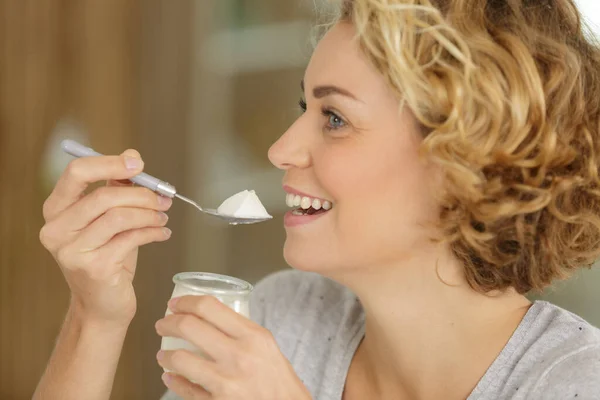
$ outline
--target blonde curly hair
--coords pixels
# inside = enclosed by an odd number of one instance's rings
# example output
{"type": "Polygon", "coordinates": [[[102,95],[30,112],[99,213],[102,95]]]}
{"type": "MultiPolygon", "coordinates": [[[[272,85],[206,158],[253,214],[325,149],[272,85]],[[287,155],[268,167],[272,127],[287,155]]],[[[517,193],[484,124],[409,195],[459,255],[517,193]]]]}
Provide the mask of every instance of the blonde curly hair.
{"type": "Polygon", "coordinates": [[[569,0],[347,0],[339,3],[338,21],[351,22],[355,27],[361,48],[421,124],[424,138],[421,148],[422,154],[442,166],[447,180],[441,202],[440,227],[453,252],[464,265],[468,283],[478,291],[487,292],[513,287],[520,293],[542,289],[557,279],[564,279],[578,267],[591,265],[600,257],[600,184],[598,159],[600,152],[600,47],[588,33],[575,4],[569,0]]]}

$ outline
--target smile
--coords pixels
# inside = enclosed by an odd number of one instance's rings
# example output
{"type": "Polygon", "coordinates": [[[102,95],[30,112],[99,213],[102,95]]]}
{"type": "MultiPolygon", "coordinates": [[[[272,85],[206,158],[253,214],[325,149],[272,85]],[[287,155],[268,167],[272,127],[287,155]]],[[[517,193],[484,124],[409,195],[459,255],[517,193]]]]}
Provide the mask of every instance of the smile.
{"type": "Polygon", "coordinates": [[[293,188],[287,185],[283,185],[286,192],[286,205],[293,209],[285,214],[284,221],[284,225],[287,227],[292,227],[309,224],[324,215],[334,207],[334,203],[330,200],[309,195],[308,193],[304,193],[293,188]]]}
{"type": "Polygon", "coordinates": [[[286,205],[295,210],[292,210],[292,214],[297,216],[308,215],[312,215],[329,211],[332,207],[332,202],[323,199],[310,197],[292,193],[287,193],[286,198],[286,205]]]}

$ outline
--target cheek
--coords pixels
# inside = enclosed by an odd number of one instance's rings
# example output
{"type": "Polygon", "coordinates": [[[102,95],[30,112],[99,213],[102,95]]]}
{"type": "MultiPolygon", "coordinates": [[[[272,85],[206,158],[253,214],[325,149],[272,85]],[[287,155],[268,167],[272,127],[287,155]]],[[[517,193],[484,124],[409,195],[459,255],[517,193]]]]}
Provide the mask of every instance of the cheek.
{"type": "Polygon", "coordinates": [[[331,151],[315,170],[322,185],[343,210],[377,215],[390,212],[390,216],[406,214],[403,210],[402,206],[414,207],[420,204],[426,195],[426,176],[424,168],[416,153],[413,149],[402,149],[401,144],[383,145],[372,148],[361,147],[353,151],[331,151]]]}
{"type": "Polygon", "coordinates": [[[403,149],[402,144],[384,145],[371,149],[365,146],[353,152],[348,151],[330,155],[323,162],[320,179],[323,185],[337,202],[334,225],[336,248],[347,254],[349,259],[364,263],[375,257],[390,257],[398,252],[414,246],[419,237],[417,233],[421,226],[431,215],[431,210],[427,185],[427,175],[415,149],[403,149]]]}

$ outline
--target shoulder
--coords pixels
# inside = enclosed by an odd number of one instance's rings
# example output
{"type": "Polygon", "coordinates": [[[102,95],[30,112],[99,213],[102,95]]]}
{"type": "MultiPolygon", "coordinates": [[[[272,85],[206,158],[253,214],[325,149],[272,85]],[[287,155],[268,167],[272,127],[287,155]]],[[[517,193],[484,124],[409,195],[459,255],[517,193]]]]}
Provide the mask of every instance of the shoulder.
{"type": "Polygon", "coordinates": [[[278,328],[292,317],[299,318],[313,318],[317,316],[325,316],[332,318],[338,314],[343,314],[356,305],[357,299],[348,289],[333,281],[318,274],[313,273],[287,269],[269,275],[257,283],[252,294],[250,307],[252,320],[270,329],[278,328]]]}
{"type": "Polygon", "coordinates": [[[528,349],[522,359],[525,365],[529,367],[529,376],[530,392],[533,398],[546,399],[580,398],[585,399],[600,399],[600,330],[575,314],[547,302],[536,302],[535,306],[539,309],[537,316],[531,326],[529,336],[533,338],[528,344],[528,349]]]}
{"type": "Polygon", "coordinates": [[[541,399],[561,399],[565,398],[600,399],[600,344],[589,344],[573,350],[552,362],[543,372],[535,386],[533,391],[541,399]]]}
{"type": "Polygon", "coordinates": [[[600,330],[579,316],[556,305],[543,301],[538,301],[534,304],[540,309],[532,329],[534,333],[538,335],[538,340],[543,348],[547,349],[548,353],[559,359],[581,353],[583,349],[597,349],[600,344],[600,330]]]}

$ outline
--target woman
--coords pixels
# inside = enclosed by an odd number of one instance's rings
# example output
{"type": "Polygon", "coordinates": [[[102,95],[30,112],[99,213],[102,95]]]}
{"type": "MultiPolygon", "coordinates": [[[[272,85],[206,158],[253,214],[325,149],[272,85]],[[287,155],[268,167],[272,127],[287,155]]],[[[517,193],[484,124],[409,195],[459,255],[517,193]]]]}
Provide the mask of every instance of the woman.
{"type": "MultiPolygon", "coordinates": [[[[600,49],[584,39],[577,9],[571,0],[524,1],[520,0],[356,0],[343,2],[339,18],[319,43],[304,75],[302,106],[305,112],[270,149],[269,160],[286,172],[284,182],[288,204],[305,206],[286,215],[285,259],[298,271],[277,272],[257,285],[251,311],[255,323],[245,319],[209,297],[183,297],[169,302],[174,314],[156,322],[159,335],[181,337],[194,343],[212,357],[210,361],[182,351],[158,353],[158,363],[175,374],[162,375],[171,395],[187,399],[600,399],[600,331],[571,313],[545,302],[530,302],[523,296],[596,261],[600,251],[600,182],[597,159],[600,155],[600,49]]],[[[55,255],[72,290],[72,304],[48,369],[37,390],[36,399],[108,399],[125,331],[136,309],[132,284],[137,246],[169,238],[163,227],[170,201],[141,188],[122,187],[118,182],[142,171],[139,155],[131,150],[121,156],[74,160],[44,206],[47,223],[41,231],[42,242],[55,255]],[[80,197],[87,183],[108,179],[110,187],[80,197]]]]}

